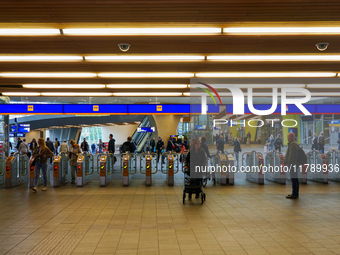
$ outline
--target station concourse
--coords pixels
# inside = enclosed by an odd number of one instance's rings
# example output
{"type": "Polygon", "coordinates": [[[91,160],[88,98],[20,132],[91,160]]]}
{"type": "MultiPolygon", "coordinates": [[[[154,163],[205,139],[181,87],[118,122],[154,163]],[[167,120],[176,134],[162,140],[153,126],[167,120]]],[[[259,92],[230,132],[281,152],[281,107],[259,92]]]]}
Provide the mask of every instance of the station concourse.
{"type": "Polygon", "coordinates": [[[340,2],[335,0],[315,1],[237,1],[203,0],[125,1],[61,0],[57,1],[25,0],[11,1],[5,0],[0,3],[0,255],[104,254],[190,255],[227,254],[235,255],[290,254],[340,254],[340,72],[339,68],[340,2]]]}

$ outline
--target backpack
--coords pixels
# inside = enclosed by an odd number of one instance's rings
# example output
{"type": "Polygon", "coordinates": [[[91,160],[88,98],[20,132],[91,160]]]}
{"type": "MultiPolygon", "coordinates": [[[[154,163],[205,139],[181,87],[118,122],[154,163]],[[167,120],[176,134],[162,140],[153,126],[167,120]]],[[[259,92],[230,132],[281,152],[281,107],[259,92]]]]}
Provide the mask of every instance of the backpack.
{"type": "Polygon", "coordinates": [[[130,153],[130,147],[128,143],[126,142],[125,142],[122,147],[122,153],[126,153],[124,152],[129,151],[130,153]]]}
{"type": "Polygon", "coordinates": [[[300,166],[304,166],[302,165],[307,164],[307,157],[303,149],[299,146],[298,147],[298,165],[300,166]]]}
{"type": "Polygon", "coordinates": [[[181,150],[180,145],[179,147],[176,143],[175,152],[177,153],[181,152],[181,150]]]}

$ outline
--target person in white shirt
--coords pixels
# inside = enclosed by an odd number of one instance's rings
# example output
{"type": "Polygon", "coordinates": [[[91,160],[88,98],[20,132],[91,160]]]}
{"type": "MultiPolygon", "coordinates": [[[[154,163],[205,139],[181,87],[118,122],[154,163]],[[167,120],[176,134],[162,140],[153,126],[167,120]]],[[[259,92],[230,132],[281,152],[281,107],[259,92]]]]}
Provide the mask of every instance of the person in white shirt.
{"type": "Polygon", "coordinates": [[[66,142],[66,138],[60,146],[60,153],[65,152],[63,153],[68,153],[69,151],[69,147],[67,143],[66,142]]]}
{"type": "Polygon", "coordinates": [[[26,139],[23,139],[23,141],[20,145],[18,151],[20,154],[24,154],[27,155],[29,151],[29,147],[27,143],[26,144],[26,139]]]}

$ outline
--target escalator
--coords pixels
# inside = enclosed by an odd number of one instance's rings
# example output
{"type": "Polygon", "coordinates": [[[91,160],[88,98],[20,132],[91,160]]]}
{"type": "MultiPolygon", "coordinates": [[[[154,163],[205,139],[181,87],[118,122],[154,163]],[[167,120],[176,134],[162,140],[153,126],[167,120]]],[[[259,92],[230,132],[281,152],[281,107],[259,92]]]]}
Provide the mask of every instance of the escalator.
{"type": "Polygon", "coordinates": [[[136,153],[138,153],[142,152],[147,138],[149,138],[149,141],[152,134],[153,133],[148,133],[138,132],[138,128],[145,127],[151,127],[151,124],[149,119],[148,116],[145,116],[135,131],[131,137],[135,143],[136,147],[136,153]]]}

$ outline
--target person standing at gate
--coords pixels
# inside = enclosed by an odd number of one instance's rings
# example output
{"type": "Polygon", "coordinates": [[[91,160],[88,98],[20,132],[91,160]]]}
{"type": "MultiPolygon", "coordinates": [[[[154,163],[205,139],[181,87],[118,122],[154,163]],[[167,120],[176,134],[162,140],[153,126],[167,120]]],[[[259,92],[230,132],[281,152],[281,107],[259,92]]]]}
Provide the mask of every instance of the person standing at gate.
{"type": "MultiPolygon", "coordinates": [[[[49,150],[53,153],[54,153],[54,146],[52,140],[51,142],[49,136],[46,140],[46,145],[49,150]]],[[[52,164],[52,160],[53,160],[51,156],[50,160],[50,164],[52,164]]]]}
{"type": "Polygon", "coordinates": [[[234,142],[233,140],[232,146],[234,146],[234,151],[236,154],[235,153],[237,165],[238,167],[239,152],[243,151],[241,149],[241,144],[237,137],[235,137],[234,142]]]}
{"type": "Polygon", "coordinates": [[[233,137],[232,132],[230,132],[229,139],[228,138],[229,143],[230,147],[233,141],[233,137]]]}
{"type": "Polygon", "coordinates": [[[115,139],[113,138],[113,134],[110,134],[109,137],[110,141],[109,139],[108,148],[108,152],[114,154],[115,152],[115,139]]]}
{"type": "Polygon", "coordinates": [[[156,151],[158,156],[157,158],[157,162],[159,162],[159,160],[162,148],[164,145],[164,143],[162,139],[160,138],[162,137],[158,137],[158,141],[156,147],[156,151]]]}
{"type": "Polygon", "coordinates": [[[277,151],[281,152],[281,147],[283,147],[283,144],[280,133],[275,140],[274,145],[275,146],[275,150],[279,150],[277,151]]]}
{"type": "Polygon", "coordinates": [[[313,134],[312,145],[312,150],[318,150],[318,138],[316,134],[316,133],[313,134]]]}
{"type": "Polygon", "coordinates": [[[33,154],[33,152],[38,145],[35,138],[33,138],[29,146],[30,148],[30,150],[33,154]]]}
{"type": "Polygon", "coordinates": [[[23,154],[28,156],[29,151],[29,147],[27,143],[26,144],[26,140],[24,137],[22,144],[21,142],[18,150],[18,152],[21,154],[23,154]]]}
{"type": "Polygon", "coordinates": [[[155,148],[156,144],[155,142],[155,138],[152,138],[152,139],[150,143],[151,148],[151,152],[155,152],[155,148]]]}
{"type": "Polygon", "coordinates": [[[54,144],[55,148],[55,155],[58,155],[58,149],[60,145],[60,143],[56,137],[55,139],[55,146],[54,144]]]}
{"type": "Polygon", "coordinates": [[[44,187],[43,187],[42,191],[46,191],[47,189],[47,162],[48,158],[52,158],[53,156],[53,152],[47,147],[43,138],[39,138],[38,141],[38,147],[36,147],[32,154],[32,155],[35,159],[35,171],[34,186],[32,190],[37,193],[37,188],[39,176],[40,174],[40,169],[42,170],[43,178],[43,183],[44,187]]]}
{"type": "Polygon", "coordinates": [[[78,144],[76,144],[74,140],[71,140],[70,143],[71,145],[69,153],[70,163],[69,163],[71,167],[71,184],[73,184],[75,183],[75,179],[77,168],[77,160],[78,156],[81,152],[81,151],[78,144]]]}
{"type": "Polygon", "coordinates": [[[217,142],[217,146],[216,146],[218,151],[222,152],[223,154],[224,152],[224,139],[221,135],[217,142]]]}
{"type": "Polygon", "coordinates": [[[324,134],[325,133],[321,132],[319,137],[318,138],[318,145],[320,153],[322,153],[323,155],[324,151],[324,147],[325,143],[324,134]]]}
{"type": "Polygon", "coordinates": [[[67,142],[66,144],[66,139],[64,139],[64,140],[60,147],[60,153],[68,153],[69,152],[69,148],[67,142]]]}
{"type": "Polygon", "coordinates": [[[251,135],[249,131],[248,132],[248,133],[246,137],[247,137],[247,143],[249,146],[251,139],[251,135]]]}
{"type": "Polygon", "coordinates": [[[271,134],[267,141],[268,147],[269,148],[268,152],[269,152],[273,151],[274,147],[274,144],[275,140],[273,134],[271,134]]]}
{"type": "Polygon", "coordinates": [[[83,152],[88,152],[89,150],[89,146],[86,140],[86,138],[84,138],[82,143],[81,144],[81,148],[83,152]]]}
{"type": "Polygon", "coordinates": [[[299,196],[299,187],[298,172],[300,167],[298,161],[299,163],[299,150],[300,150],[299,146],[296,142],[294,133],[289,133],[288,136],[288,148],[286,152],[284,163],[290,170],[290,175],[292,186],[292,193],[291,195],[287,195],[286,198],[291,199],[297,199],[299,196]]]}

